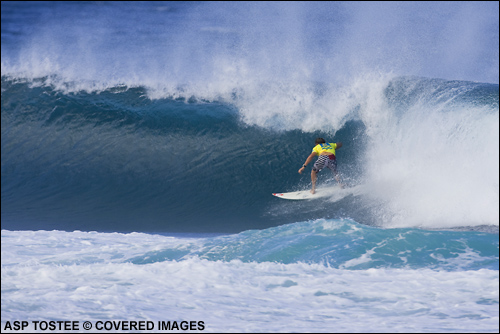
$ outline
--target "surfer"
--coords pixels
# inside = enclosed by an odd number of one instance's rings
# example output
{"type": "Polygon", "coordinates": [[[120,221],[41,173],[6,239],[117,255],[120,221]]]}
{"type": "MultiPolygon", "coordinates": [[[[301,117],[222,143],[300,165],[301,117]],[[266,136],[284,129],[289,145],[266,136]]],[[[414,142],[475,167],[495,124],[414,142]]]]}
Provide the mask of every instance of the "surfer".
{"type": "Polygon", "coordinates": [[[317,175],[321,170],[325,167],[329,168],[334,174],[336,180],[343,189],[344,187],[340,180],[340,177],[337,171],[337,165],[335,153],[335,150],[341,148],[342,144],[341,142],[333,143],[328,143],[322,138],[317,138],[315,142],[315,146],[303,165],[298,172],[301,174],[307,165],[313,160],[315,156],[319,156],[317,160],[314,164],[311,172],[311,176],[312,186],[311,193],[315,194],[317,175]]]}

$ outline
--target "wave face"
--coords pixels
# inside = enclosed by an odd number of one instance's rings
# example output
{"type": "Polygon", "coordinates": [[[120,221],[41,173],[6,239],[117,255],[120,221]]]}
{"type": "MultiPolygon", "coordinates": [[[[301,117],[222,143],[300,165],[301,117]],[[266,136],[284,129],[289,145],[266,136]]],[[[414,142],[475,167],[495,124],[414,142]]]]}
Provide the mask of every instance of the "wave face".
{"type": "MultiPolygon", "coordinates": [[[[367,83],[368,95],[347,96],[350,106],[336,130],[307,132],[300,128],[272,129],[244,122],[246,115],[235,106],[236,102],[175,98],[149,99],[145,88],[113,88],[98,92],[63,93],[50,86],[3,78],[2,84],[2,222],[6,228],[44,228],[116,231],[191,232],[232,232],[278,225],[287,222],[311,219],[351,217],[364,224],[391,227],[416,227],[441,228],[486,225],[498,227],[498,85],[413,78],[395,78],[375,89],[367,83]],[[345,143],[338,153],[339,168],[346,182],[352,185],[362,184],[366,190],[359,196],[350,196],[340,201],[287,202],[271,198],[271,192],[296,190],[309,187],[309,175],[300,175],[296,172],[309,153],[317,135],[345,143]]],[[[268,115],[267,122],[282,123],[287,116],[268,115]]],[[[334,183],[329,173],[324,172],[319,182],[323,185],[334,183]]],[[[313,115],[304,124],[319,120],[313,115]]]]}

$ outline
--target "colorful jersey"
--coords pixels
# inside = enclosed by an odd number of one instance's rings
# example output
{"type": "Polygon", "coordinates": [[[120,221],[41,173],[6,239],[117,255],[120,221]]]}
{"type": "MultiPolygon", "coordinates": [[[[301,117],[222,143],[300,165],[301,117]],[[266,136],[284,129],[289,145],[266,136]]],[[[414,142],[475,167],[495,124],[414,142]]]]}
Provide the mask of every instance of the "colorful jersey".
{"type": "Polygon", "coordinates": [[[316,153],[317,155],[321,155],[321,153],[327,152],[332,154],[335,155],[335,149],[337,148],[337,144],[335,143],[324,143],[316,145],[313,149],[312,152],[316,153]]]}

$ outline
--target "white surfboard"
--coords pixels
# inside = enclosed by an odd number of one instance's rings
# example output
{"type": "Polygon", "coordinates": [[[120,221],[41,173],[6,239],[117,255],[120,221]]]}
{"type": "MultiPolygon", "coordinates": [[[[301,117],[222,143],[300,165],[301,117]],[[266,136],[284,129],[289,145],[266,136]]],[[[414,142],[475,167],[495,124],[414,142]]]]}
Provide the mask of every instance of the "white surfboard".
{"type": "Polygon", "coordinates": [[[337,186],[327,188],[322,188],[316,189],[315,194],[311,194],[310,189],[307,190],[291,192],[283,193],[273,193],[273,196],[284,199],[293,200],[299,200],[314,199],[326,197],[334,195],[333,193],[344,190],[337,186]]]}
{"type": "Polygon", "coordinates": [[[365,186],[359,185],[349,188],[341,188],[337,185],[325,188],[317,188],[315,194],[311,194],[310,189],[308,190],[299,191],[283,193],[273,193],[273,196],[284,199],[291,200],[308,200],[328,197],[330,201],[335,202],[349,195],[353,195],[355,196],[363,194],[365,192],[364,187],[365,186]]]}

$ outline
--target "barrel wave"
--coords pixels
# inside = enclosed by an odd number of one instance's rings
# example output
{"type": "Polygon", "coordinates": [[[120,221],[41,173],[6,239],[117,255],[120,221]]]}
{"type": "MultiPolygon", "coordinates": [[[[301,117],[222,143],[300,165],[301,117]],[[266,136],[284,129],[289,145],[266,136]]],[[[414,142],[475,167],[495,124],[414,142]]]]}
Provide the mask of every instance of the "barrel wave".
{"type": "MultiPolygon", "coordinates": [[[[31,80],[2,77],[2,221],[5,228],[167,232],[235,232],[318,218],[351,218],[364,224],[388,227],[415,227],[438,228],[474,227],[498,228],[498,85],[411,77],[379,78],[356,83],[346,89],[326,91],[323,86],[314,91],[318,108],[329,100],[335,100],[337,106],[318,116],[315,110],[306,113],[298,107],[287,109],[259,108],[267,101],[255,101],[242,91],[227,98],[212,98],[167,94],[160,98],[146,87],[113,87],[100,91],[65,92],[47,83],[47,78],[31,80]],[[297,190],[309,187],[310,178],[296,172],[309,153],[317,136],[344,142],[344,147],[338,151],[339,171],[350,186],[363,185],[365,192],[339,201],[284,202],[271,197],[272,192],[297,190]]],[[[324,186],[336,182],[324,171],[319,182],[324,186]]]]}

